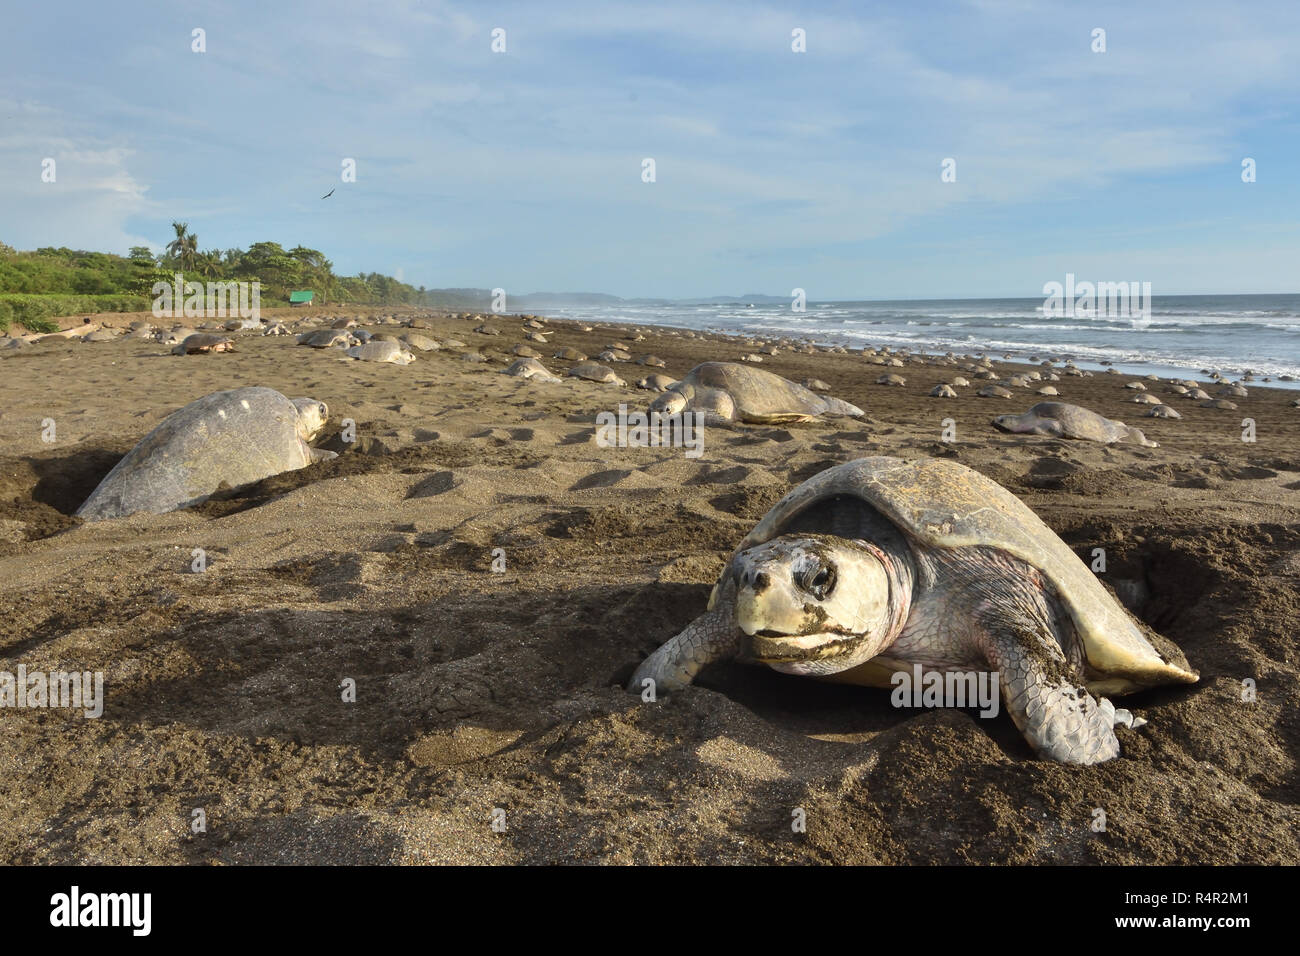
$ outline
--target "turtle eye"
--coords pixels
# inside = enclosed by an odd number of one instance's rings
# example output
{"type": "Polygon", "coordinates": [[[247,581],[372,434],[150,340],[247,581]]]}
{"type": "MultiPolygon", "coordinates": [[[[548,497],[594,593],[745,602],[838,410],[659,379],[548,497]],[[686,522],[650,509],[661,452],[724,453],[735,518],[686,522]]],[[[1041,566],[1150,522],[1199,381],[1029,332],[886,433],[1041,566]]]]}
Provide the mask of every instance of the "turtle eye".
{"type": "Polygon", "coordinates": [[[803,589],[819,600],[825,600],[833,591],[837,580],[833,566],[818,564],[807,570],[803,575],[800,584],[803,589]]]}

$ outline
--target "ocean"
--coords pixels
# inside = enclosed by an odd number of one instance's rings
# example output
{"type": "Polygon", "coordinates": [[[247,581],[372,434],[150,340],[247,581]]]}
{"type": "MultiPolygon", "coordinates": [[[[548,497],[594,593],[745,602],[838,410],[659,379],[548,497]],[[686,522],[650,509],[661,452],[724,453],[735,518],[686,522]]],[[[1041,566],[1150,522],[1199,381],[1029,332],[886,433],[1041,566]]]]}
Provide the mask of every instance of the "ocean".
{"type": "Polygon", "coordinates": [[[1300,294],[1262,295],[1153,296],[1148,316],[1114,317],[1078,315],[1053,317],[1045,314],[1043,298],[809,302],[804,313],[795,313],[789,304],[703,303],[640,304],[629,302],[595,306],[547,307],[546,314],[606,323],[650,324],[769,337],[798,335],[826,345],[904,347],[916,352],[1008,354],[1019,360],[1068,357],[1081,367],[1098,369],[1104,361],[1127,373],[1202,378],[1201,369],[1217,370],[1232,378],[1252,369],[1258,381],[1267,375],[1276,386],[1300,388],[1300,382],[1279,382],[1280,374],[1300,379],[1300,294]]]}

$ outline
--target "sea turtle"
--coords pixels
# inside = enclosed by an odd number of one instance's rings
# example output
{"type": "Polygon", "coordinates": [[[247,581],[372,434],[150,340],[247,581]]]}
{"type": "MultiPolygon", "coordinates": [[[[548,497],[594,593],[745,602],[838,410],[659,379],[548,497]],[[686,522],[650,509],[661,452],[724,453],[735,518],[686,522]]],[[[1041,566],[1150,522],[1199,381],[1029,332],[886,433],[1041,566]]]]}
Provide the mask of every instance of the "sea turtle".
{"type": "Polygon", "coordinates": [[[1036,390],[1036,394],[1044,396],[1059,396],[1059,391],[1054,386],[1046,385],[1036,390]]]}
{"type": "Polygon", "coordinates": [[[523,344],[518,344],[511,349],[511,353],[519,357],[541,359],[541,353],[523,344]]]}
{"type": "Polygon", "coordinates": [[[416,360],[414,355],[403,347],[401,343],[385,341],[372,341],[359,345],[347,348],[345,354],[351,358],[365,361],[406,365],[416,360]]]}
{"type": "Polygon", "coordinates": [[[578,362],[582,362],[587,361],[588,357],[586,354],[572,347],[561,347],[554,353],[553,358],[569,361],[578,362]]]}
{"type": "Polygon", "coordinates": [[[597,359],[602,362],[627,362],[631,361],[631,357],[629,353],[613,349],[606,349],[597,355],[597,359]]]}
{"type": "Polygon", "coordinates": [[[949,384],[954,387],[969,387],[970,383],[967,379],[961,376],[955,376],[949,384]]]}
{"type": "Polygon", "coordinates": [[[1033,748],[1041,755],[1066,763],[1091,764],[1111,759],[1120,752],[1113,726],[1137,722],[1104,697],[1171,683],[1193,683],[1199,678],[1176,647],[1134,619],[1053,531],[1021,501],[992,480],[951,460],[868,457],[834,466],[809,479],[782,498],[738,545],[714,588],[706,612],[647,658],[634,673],[628,690],[643,693],[650,678],[657,692],[683,688],[708,664],[733,657],[787,673],[886,688],[908,678],[996,671],[1004,707],[1033,748]]]}
{"type": "Polygon", "coordinates": [[[611,384],[622,386],[626,384],[614,371],[606,366],[593,362],[588,361],[579,364],[569,369],[567,375],[595,382],[611,384]]]}
{"type": "Polygon", "coordinates": [[[929,394],[932,397],[957,398],[958,394],[950,385],[944,384],[938,384],[933,388],[929,394]]]}
{"type": "Polygon", "coordinates": [[[401,337],[401,341],[404,341],[409,347],[423,351],[436,351],[440,349],[440,343],[434,339],[416,332],[408,332],[401,337]]]}
{"type": "Polygon", "coordinates": [[[516,360],[510,366],[503,370],[503,374],[517,376],[532,381],[550,383],[557,383],[563,381],[559,377],[550,372],[541,362],[534,358],[524,357],[516,360]]]}
{"type": "Polygon", "coordinates": [[[351,346],[355,341],[354,337],[345,330],[328,329],[304,334],[299,340],[298,344],[320,349],[330,348],[338,346],[345,347],[351,346]]]}
{"type": "Polygon", "coordinates": [[[1130,403],[1153,405],[1163,404],[1160,399],[1148,392],[1143,392],[1135,395],[1130,401],[1130,403]]]}
{"type": "Polygon", "coordinates": [[[1009,389],[1003,387],[998,385],[986,385],[977,390],[976,394],[978,397],[989,398],[995,397],[1006,398],[1011,398],[1012,394],[1009,389]]]}
{"type": "Polygon", "coordinates": [[[312,448],[308,443],[320,431],[328,417],[327,405],[311,398],[290,399],[266,387],[246,387],[209,394],[174,412],[147,434],[104,478],[75,514],[87,520],[114,518],[139,512],[164,513],[204,501],[224,483],[236,487],[335,457],[335,453],[312,448]]]}
{"type": "Polygon", "coordinates": [[[1181,414],[1171,407],[1163,404],[1159,404],[1151,408],[1147,413],[1145,417],[1175,419],[1182,419],[1181,414]]]}
{"type": "Polygon", "coordinates": [[[655,373],[646,376],[635,383],[637,387],[643,389],[658,392],[663,392],[672,386],[676,380],[670,376],[663,374],[655,373]]]}
{"type": "Polygon", "coordinates": [[[1131,443],[1151,447],[1158,447],[1157,443],[1149,441],[1141,431],[1078,406],[1056,402],[1040,402],[1021,415],[1000,415],[991,422],[995,427],[1008,432],[1080,439],[1106,443],[1131,443]]]}
{"type": "Polygon", "coordinates": [[[798,421],[810,421],[823,417],[858,417],[864,414],[860,408],[836,398],[820,395],[774,373],[733,363],[708,362],[698,365],[651,403],[650,411],[669,416],[685,411],[703,412],[710,423],[737,421],[762,424],[798,421]]]}
{"type": "Polygon", "coordinates": [[[188,336],[172,349],[172,353],[179,355],[234,351],[234,342],[227,337],[209,333],[195,333],[188,336]]]}
{"type": "Polygon", "coordinates": [[[1207,399],[1198,402],[1198,406],[1206,408],[1212,408],[1224,410],[1236,410],[1240,407],[1236,403],[1226,399],[1207,399]]]}
{"type": "Polygon", "coordinates": [[[881,376],[876,379],[876,384],[895,387],[904,387],[907,383],[903,376],[895,374],[887,374],[881,376]]]}
{"type": "Polygon", "coordinates": [[[637,359],[636,363],[644,366],[662,368],[666,367],[667,363],[664,359],[652,354],[647,354],[637,359]]]}

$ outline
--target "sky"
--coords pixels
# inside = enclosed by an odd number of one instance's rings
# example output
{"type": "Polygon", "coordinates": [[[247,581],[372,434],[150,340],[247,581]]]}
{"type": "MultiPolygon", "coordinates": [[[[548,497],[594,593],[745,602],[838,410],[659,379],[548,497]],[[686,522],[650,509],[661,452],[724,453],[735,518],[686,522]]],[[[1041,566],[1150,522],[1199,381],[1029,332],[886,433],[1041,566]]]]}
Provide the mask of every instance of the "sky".
{"type": "Polygon", "coordinates": [[[805,290],[809,300],[1037,296],[1049,280],[1151,281],[1154,294],[1300,292],[1300,2],[1068,3],[999,0],[766,4],[758,2],[337,2],[43,2],[6,5],[0,37],[0,241],[24,250],[49,245],[124,253],[133,245],[165,246],[174,220],[187,221],[205,251],[271,240],[323,250],[340,273],[387,272],[415,285],[679,298],[805,290]],[[1242,161],[1254,159],[1256,182],[1242,182],[1242,161]],[[956,182],[942,182],[943,160],[955,160],[956,182]],[[346,159],[356,161],[356,182],[341,181],[346,159]],[[44,159],[55,159],[55,182],[42,181],[44,159]],[[504,30],[505,52],[493,52],[493,30],[504,30]],[[654,182],[643,181],[644,159],[654,159],[654,182]],[[792,50],[794,30],[804,34],[807,52],[792,50]]]}

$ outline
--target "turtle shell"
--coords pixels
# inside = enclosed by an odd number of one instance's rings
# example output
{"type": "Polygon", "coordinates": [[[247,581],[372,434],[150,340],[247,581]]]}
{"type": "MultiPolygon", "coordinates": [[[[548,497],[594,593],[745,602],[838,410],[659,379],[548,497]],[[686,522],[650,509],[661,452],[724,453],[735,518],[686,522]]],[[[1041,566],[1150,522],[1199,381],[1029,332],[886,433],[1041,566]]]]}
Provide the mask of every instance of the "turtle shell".
{"type": "Polygon", "coordinates": [[[75,514],[90,521],[142,512],[161,514],[201,502],[214,493],[223,482],[234,488],[312,463],[311,450],[299,433],[299,410],[294,401],[267,387],[248,387],[212,393],[186,405],[160,422],[108,473],[75,514]]]}
{"type": "Polygon", "coordinates": [[[896,546],[899,531],[911,543],[938,550],[988,546],[1006,552],[1040,571],[1052,586],[1083,640],[1090,671],[1089,688],[1114,693],[1178,682],[1191,683],[1199,679],[1175,645],[1139,624],[1113,597],[1077,555],[1023,502],[992,480],[961,464],[943,459],[906,460],[892,457],[868,457],[834,466],[805,481],[776,503],[737,547],[739,552],[787,533],[819,532],[845,537],[870,537],[887,546],[896,546]],[[1148,635],[1162,645],[1158,652],[1148,635]]]}

